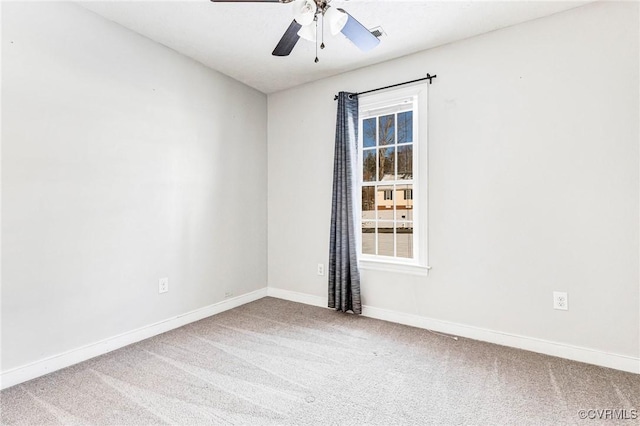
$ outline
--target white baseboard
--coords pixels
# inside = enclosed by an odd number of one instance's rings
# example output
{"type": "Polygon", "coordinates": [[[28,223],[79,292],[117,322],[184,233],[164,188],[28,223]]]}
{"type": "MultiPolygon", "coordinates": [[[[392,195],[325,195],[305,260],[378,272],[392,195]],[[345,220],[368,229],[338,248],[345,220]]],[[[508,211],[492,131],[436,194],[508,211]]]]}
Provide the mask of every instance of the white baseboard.
{"type": "MultiPolygon", "coordinates": [[[[592,349],[541,339],[507,333],[415,315],[363,305],[362,315],[368,317],[430,330],[453,335],[526,350],[624,371],[640,374],[640,358],[604,352],[592,349]]],[[[276,288],[268,287],[267,292],[268,296],[321,307],[327,307],[327,297],[311,295],[276,288]]]]}
{"type": "MultiPolygon", "coordinates": [[[[319,296],[268,287],[226,300],[100,341],[0,373],[0,389],[4,389],[109,352],[216,314],[268,296],[315,306],[327,308],[327,297],[319,296]]],[[[404,313],[364,305],[362,310],[364,316],[473,339],[522,349],[629,372],[640,374],[640,358],[626,356],[534,338],[516,335],[404,313]]]]}
{"type": "Polygon", "coordinates": [[[328,300],[328,296],[323,297],[309,294],[296,292],[272,287],[267,287],[267,296],[281,299],[315,306],[320,307],[327,308],[328,300]]]}
{"type": "Polygon", "coordinates": [[[171,330],[225,311],[265,297],[267,293],[267,287],[232,298],[183,314],[118,335],[78,348],[0,373],[0,389],[4,389],[15,385],[92,358],[171,330]]]}

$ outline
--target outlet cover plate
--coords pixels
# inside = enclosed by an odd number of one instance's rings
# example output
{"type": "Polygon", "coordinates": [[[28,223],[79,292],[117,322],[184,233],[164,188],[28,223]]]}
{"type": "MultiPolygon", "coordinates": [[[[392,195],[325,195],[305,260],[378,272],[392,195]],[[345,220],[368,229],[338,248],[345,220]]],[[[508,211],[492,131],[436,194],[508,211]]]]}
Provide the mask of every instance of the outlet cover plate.
{"type": "Polygon", "coordinates": [[[563,310],[568,310],[568,296],[566,292],[555,292],[554,290],[553,295],[553,305],[554,309],[563,310]]]}
{"type": "Polygon", "coordinates": [[[165,293],[169,291],[169,281],[168,277],[164,277],[159,279],[159,293],[165,293]]]}
{"type": "Polygon", "coordinates": [[[319,263],[317,266],[317,274],[320,276],[324,276],[325,272],[324,264],[319,263]]]}

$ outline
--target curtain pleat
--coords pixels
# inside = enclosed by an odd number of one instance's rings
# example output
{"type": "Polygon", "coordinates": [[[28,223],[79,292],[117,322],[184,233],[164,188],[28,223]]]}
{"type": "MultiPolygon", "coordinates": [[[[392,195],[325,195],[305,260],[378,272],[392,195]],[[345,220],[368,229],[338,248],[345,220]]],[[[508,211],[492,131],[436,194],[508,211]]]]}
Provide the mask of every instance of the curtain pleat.
{"type": "Polygon", "coordinates": [[[332,205],[330,244],[330,252],[328,270],[329,295],[328,306],[344,312],[350,311],[361,315],[360,276],[357,261],[356,232],[356,211],[354,204],[357,200],[356,189],[357,142],[358,120],[358,100],[356,95],[344,92],[340,92],[338,96],[338,106],[336,127],[332,205]]]}

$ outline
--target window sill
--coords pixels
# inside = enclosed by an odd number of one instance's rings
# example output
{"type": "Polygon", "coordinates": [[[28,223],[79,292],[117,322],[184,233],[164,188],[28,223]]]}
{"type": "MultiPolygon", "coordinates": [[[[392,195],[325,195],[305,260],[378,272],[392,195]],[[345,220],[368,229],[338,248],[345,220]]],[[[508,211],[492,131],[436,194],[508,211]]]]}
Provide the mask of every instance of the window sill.
{"type": "Polygon", "coordinates": [[[411,264],[405,264],[401,263],[384,261],[365,259],[359,259],[359,267],[364,270],[372,270],[407,274],[423,276],[427,276],[431,267],[427,266],[422,266],[411,264]]]}

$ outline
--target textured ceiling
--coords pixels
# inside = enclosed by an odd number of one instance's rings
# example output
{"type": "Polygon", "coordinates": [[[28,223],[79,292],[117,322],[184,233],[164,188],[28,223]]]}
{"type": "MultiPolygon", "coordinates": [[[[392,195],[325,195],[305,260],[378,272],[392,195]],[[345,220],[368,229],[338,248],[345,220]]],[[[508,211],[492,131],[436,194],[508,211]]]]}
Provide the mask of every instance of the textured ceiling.
{"type": "Polygon", "coordinates": [[[265,93],[270,93],[308,82],[484,33],[580,6],[591,1],[417,1],[383,0],[376,1],[356,0],[347,1],[333,0],[330,4],[344,9],[369,28],[381,25],[386,34],[378,47],[367,53],[362,53],[341,34],[337,36],[325,35],[326,49],[319,51],[320,63],[314,63],[315,47],[313,43],[301,39],[289,57],[273,57],[271,52],[292,20],[291,4],[274,3],[212,3],[208,0],[192,1],[135,1],[79,2],[82,6],[106,18],[158,42],[265,93]]]}

